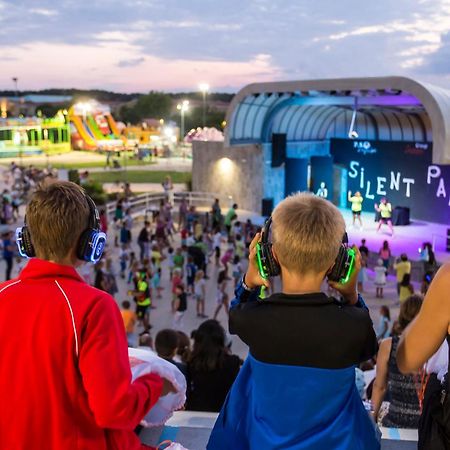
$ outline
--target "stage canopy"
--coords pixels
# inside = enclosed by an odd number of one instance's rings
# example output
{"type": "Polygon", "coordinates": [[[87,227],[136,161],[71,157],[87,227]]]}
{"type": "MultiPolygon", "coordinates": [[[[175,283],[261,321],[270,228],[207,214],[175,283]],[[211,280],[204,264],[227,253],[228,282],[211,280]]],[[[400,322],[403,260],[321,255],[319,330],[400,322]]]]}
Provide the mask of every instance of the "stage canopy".
{"type": "Polygon", "coordinates": [[[375,77],[369,78],[330,79],[263,83],[251,84],[245,87],[234,97],[227,114],[227,125],[225,133],[225,144],[231,146],[254,143],[267,143],[271,141],[272,133],[285,133],[288,142],[323,141],[332,138],[349,138],[349,131],[355,131],[359,140],[375,140],[417,142],[433,142],[433,163],[438,164],[450,164],[450,91],[445,89],[405,77],[375,77]]]}

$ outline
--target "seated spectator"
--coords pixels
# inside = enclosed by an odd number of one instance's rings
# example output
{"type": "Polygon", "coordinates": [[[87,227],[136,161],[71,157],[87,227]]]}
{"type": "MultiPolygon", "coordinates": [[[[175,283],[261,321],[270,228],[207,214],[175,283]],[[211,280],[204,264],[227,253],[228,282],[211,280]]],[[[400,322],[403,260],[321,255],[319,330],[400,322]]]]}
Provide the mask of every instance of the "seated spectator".
{"type": "MultiPolygon", "coordinates": [[[[239,371],[240,365],[240,360],[237,356],[229,354],[225,344],[225,331],[221,325],[216,320],[207,320],[201,324],[199,328],[194,332],[194,342],[193,351],[188,366],[188,378],[187,399],[186,410],[217,412],[221,409],[229,390],[235,379],[239,371]]],[[[233,447],[226,447],[230,449],[233,447]]]]}
{"type": "MultiPolygon", "coordinates": [[[[322,281],[334,267],[341,248],[345,229],[345,222],[339,210],[329,202],[312,194],[300,193],[283,200],[275,209],[272,218],[272,235],[266,244],[265,262],[270,254],[272,271],[281,273],[282,291],[259,301],[260,286],[270,287],[268,274],[259,272],[256,254],[261,235],[257,234],[251,244],[248,270],[238,287],[230,310],[229,329],[232,334],[237,334],[249,347],[249,354],[232,388],[213,429],[207,448],[211,450],[239,449],[346,450],[378,450],[380,446],[378,434],[361,400],[355,382],[355,366],[371,358],[377,352],[377,342],[368,310],[356,289],[360,260],[359,250],[354,247],[357,256],[355,268],[346,284],[329,281],[330,285],[343,296],[340,301],[321,292],[322,281]]],[[[269,237],[268,224],[264,229],[264,238],[269,237]]]]}
{"type": "Polygon", "coordinates": [[[157,333],[155,340],[155,349],[158,356],[164,359],[173,364],[186,376],[187,373],[186,364],[175,361],[174,358],[177,352],[179,344],[179,337],[177,331],[172,329],[163,329],[157,333]]]}
{"type": "MultiPolygon", "coordinates": [[[[389,389],[390,398],[389,411],[381,420],[382,426],[393,428],[410,428],[414,429],[418,427],[420,415],[420,411],[416,377],[409,375],[405,375],[401,374],[397,366],[396,357],[400,336],[396,334],[391,338],[384,339],[381,343],[378,353],[376,369],[376,377],[373,387],[372,396],[373,414],[376,421],[378,420],[382,403],[386,393],[389,389]]],[[[409,297],[401,304],[398,322],[398,331],[403,331],[407,326],[418,314],[422,305],[422,297],[415,295],[409,297]]]]}

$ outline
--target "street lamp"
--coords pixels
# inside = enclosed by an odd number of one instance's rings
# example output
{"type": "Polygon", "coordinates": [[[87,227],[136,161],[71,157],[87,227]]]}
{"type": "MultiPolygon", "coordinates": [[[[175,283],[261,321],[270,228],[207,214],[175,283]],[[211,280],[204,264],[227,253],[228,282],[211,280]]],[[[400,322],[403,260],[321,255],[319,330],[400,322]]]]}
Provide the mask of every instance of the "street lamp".
{"type": "Polygon", "coordinates": [[[206,96],[209,91],[210,86],[206,83],[200,83],[199,86],[200,91],[202,92],[203,102],[203,128],[205,127],[206,121],[206,96]]]}
{"type": "Polygon", "coordinates": [[[180,128],[180,140],[181,142],[184,138],[185,130],[184,115],[187,110],[188,110],[189,106],[189,101],[187,100],[183,100],[182,103],[177,105],[177,110],[181,111],[180,112],[181,119],[180,128]]]}

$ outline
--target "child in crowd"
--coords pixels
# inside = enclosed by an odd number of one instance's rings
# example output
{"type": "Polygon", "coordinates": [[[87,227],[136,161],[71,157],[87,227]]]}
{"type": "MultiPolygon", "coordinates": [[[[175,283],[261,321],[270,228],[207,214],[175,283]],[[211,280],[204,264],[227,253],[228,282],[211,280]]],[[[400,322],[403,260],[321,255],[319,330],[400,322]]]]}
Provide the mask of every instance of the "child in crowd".
{"type": "Polygon", "coordinates": [[[176,366],[183,374],[183,375],[187,376],[187,369],[186,364],[175,361],[174,358],[177,353],[179,342],[179,336],[177,331],[172,329],[163,329],[157,333],[155,340],[155,349],[158,356],[162,358],[176,366]]]}
{"type": "MultiPolygon", "coordinates": [[[[161,272],[162,272],[161,268],[157,268],[155,267],[152,274],[152,279],[151,277],[153,292],[155,293],[156,291],[156,297],[157,299],[161,299],[162,297],[161,293],[163,289],[161,285],[161,272]]],[[[153,257],[152,260],[152,264],[155,264],[154,259],[153,257]]]]}
{"type": "Polygon", "coordinates": [[[229,297],[227,291],[227,282],[228,278],[227,273],[227,269],[225,268],[219,272],[217,283],[217,297],[216,295],[217,306],[213,318],[216,319],[222,307],[223,307],[227,315],[229,315],[229,297]]]}
{"type": "Polygon", "coordinates": [[[120,276],[123,280],[125,277],[125,273],[127,265],[127,263],[129,259],[129,250],[127,245],[123,244],[122,245],[119,254],[120,272],[120,276]]]}
{"type": "Polygon", "coordinates": [[[176,289],[178,285],[182,284],[183,279],[182,274],[182,272],[180,268],[175,268],[173,273],[172,282],[172,290],[171,288],[172,296],[172,309],[176,299],[176,289]]]}
{"type": "Polygon", "coordinates": [[[173,258],[173,261],[175,270],[178,269],[183,275],[184,263],[185,259],[182,253],[182,247],[181,249],[180,247],[176,249],[176,252],[173,258]]]}
{"type": "Polygon", "coordinates": [[[187,293],[189,294],[193,294],[194,292],[194,288],[195,276],[198,268],[193,259],[192,256],[188,256],[186,267],[187,289],[187,293]]]}
{"type": "Polygon", "coordinates": [[[400,303],[402,303],[409,297],[414,294],[414,288],[412,284],[411,283],[411,276],[409,273],[405,273],[401,282],[400,285],[399,299],[400,303]]]}
{"type": "Polygon", "coordinates": [[[375,273],[375,278],[374,283],[376,287],[376,298],[383,298],[383,295],[384,287],[386,284],[386,277],[387,269],[384,264],[383,260],[380,257],[377,261],[377,265],[374,269],[375,273]]]}
{"type": "Polygon", "coordinates": [[[181,240],[181,244],[182,246],[186,245],[186,241],[188,236],[188,231],[186,227],[185,227],[181,229],[180,234],[181,240]]]}
{"type": "Polygon", "coordinates": [[[221,244],[223,240],[222,235],[220,231],[220,228],[216,228],[213,237],[213,247],[215,254],[215,262],[216,266],[218,266],[220,262],[221,250],[221,244]]]}
{"type": "Polygon", "coordinates": [[[173,322],[173,328],[176,330],[181,330],[183,327],[183,318],[185,313],[187,309],[187,296],[183,284],[179,284],[175,289],[175,298],[173,306],[174,319],[173,322]]]}
{"type": "Polygon", "coordinates": [[[197,318],[208,318],[205,314],[205,309],[206,287],[206,282],[204,278],[204,270],[198,270],[195,275],[194,293],[195,295],[196,302],[197,318]]]}
{"type": "MultiPolygon", "coordinates": [[[[250,257],[248,269],[236,292],[229,314],[229,331],[238,335],[249,347],[249,353],[229,393],[207,444],[207,450],[252,449],[271,449],[298,450],[302,449],[379,450],[380,442],[378,433],[362,403],[355,382],[355,366],[371,358],[377,352],[377,342],[370,316],[362,298],[357,292],[357,277],[360,265],[360,257],[357,247],[355,268],[346,284],[329,281],[342,297],[340,302],[321,291],[322,282],[336,262],[345,230],[345,222],[339,210],[325,199],[306,193],[300,193],[287,198],[278,204],[272,215],[271,236],[264,249],[263,257],[270,257],[270,266],[281,273],[281,292],[273,294],[263,301],[259,300],[260,287],[272,284],[266,273],[259,274],[256,254],[261,235],[257,234],[250,247],[250,257]]],[[[264,229],[265,237],[270,236],[269,224],[264,229]]]]}
{"type": "Polygon", "coordinates": [[[170,282],[172,279],[173,273],[174,267],[175,269],[174,260],[174,251],[173,247],[169,247],[168,250],[168,262],[169,276],[170,282]]]}
{"type": "Polygon", "coordinates": [[[135,261],[129,265],[129,269],[127,281],[127,284],[130,284],[137,276],[139,269],[140,263],[137,261],[135,261]]]}
{"type": "Polygon", "coordinates": [[[367,259],[361,255],[361,269],[358,275],[358,282],[357,284],[358,288],[358,292],[364,293],[364,283],[366,282],[368,278],[367,273],[367,259]]]}
{"type": "Polygon", "coordinates": [[[235,253],[240,259],[241,261],[244,257],[245,253],[245,245],[242,239],[242,235],[240,234],[236,234],[235,239],[235,253]]]}
{"type": "Polygon", "coordinates": [[[181,363],[186,364],[190,361],[191,355],[191,344],[189,336],[181,330],[177,330],[178,338],[178,345],[177,352],[174,358],[174,360],[181,363]]]}
{"type": "Polygon", "coordinates": [[[122,303],[121,315],[124,323],[125,329],[127,335],[127,339],[129,347],[135,346],[134,340],[135,326],[137,322],[137,317],[135,312],[130,309],[131,305],[129,301],[125,299],[122,303]]]}
{"type": "Polygon", "coordinates": [[[234,250],[232,246],[230,244],[230,246],[225,253],[221,259],[221,262],[226,270],[228,270],[228,265],[232,259],[233,258],[234,250]]]}
{"type": "Polygon", "coordinates": [[[242,276],[243,272],[241,261],[241,257],[240,256],[236,254],[234,257],[233,262],[233,272],[234,286],[236,286],[240,280],[242,276]]]}
{"type": "Polygon", "coordinates": [[[388,306],[384,305],[380,307],[380,321],[377,330],[377,339],[380,340],[387,338],[390,336],[391,321],[390,312],[388,306]]]}

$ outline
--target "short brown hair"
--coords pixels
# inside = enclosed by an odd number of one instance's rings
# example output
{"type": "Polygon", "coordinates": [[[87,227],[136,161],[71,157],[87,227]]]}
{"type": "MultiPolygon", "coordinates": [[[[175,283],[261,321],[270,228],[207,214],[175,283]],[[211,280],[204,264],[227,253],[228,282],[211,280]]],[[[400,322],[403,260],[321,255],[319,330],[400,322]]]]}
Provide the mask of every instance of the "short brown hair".
{"type": "Polygon", "coordinates": [[[33,194],[26,210],[26,222],[37,257],[48,260],[58,261],[65,258],[78,242],[82,232],[88,227],[90,211],[84,190],[78,185],[72,182],[64,181],[47,181],[40,185],[33,194]]]}
{"type": "Polygon", "coordinates": [[[290,271],[297,273],[318,273],[331,268],[337,256],[345,231],[345,223],[341,213],[332,203],[322,198],[309,193],[298,193],[284,199],[275,209],[272,216],[273,220],[273,226],[272,240],[275,253],[281,265],[290,271]]]}

